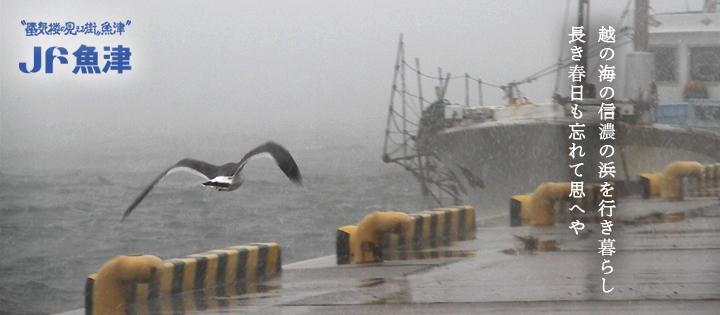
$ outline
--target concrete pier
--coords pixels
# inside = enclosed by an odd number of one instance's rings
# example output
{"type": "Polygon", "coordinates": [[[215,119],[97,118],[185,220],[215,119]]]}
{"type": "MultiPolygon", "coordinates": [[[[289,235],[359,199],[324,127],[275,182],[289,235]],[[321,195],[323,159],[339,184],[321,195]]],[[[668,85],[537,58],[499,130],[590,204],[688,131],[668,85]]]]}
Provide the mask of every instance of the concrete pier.
{"type": "Polygon", "coordinates": [[[620,199],[615,213],[611,236],[602,235],[600,225],[588,223],[578,235],[566,225],[509,227],[505,218],[478,216],[476,240],[455,242],[450,247],[441,249],[466,253],[466,257],[395,261],[365,264],[336,265],[334,255],[283,266],[282,275],[270,281],[254,284],[240,296],[215,296],[207,291],[203,294],[191,293],[181,298],[193,307],[181,311],[196,314],[512,314],[718,314],[720,307],[720,201],[714,198],[697,198],[689,200],[672,202],[660,200],[620,199]],[[610,257],[599,254],[600,239],[614,238],[615,253],[610,257]],[[520,238],[532,238],[539,242],[552,242],[552,246],[543,251],[529,249],[520,238]],[[602,268],[604,259],[610,260],[613,271],[607,275],[602,268]]]}

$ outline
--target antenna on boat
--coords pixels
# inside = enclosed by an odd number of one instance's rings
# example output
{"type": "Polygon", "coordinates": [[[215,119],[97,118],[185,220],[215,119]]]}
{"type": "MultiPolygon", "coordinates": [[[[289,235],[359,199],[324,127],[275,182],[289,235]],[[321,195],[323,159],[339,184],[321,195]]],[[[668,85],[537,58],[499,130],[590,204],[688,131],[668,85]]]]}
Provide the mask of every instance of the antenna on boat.
{"type": "Polygon", "coordinates": [[[442,72],[441,68],[438,68],[439,76],[439,86],[436,86],[435,89],[437,97],[437,102],[442,102],[445,98],[449,82],[451,77],[451,73],[447,72],[445,81],[443,84],[442,72]]]}

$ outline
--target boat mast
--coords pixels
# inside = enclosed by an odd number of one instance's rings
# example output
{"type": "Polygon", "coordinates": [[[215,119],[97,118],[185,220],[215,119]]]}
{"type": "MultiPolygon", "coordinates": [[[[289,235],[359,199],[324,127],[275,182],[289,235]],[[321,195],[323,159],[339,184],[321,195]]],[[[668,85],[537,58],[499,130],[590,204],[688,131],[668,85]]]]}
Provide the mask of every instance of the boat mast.
{"type": "MultiPolygon", "coordinates": [[[[589,15],[590,9],[589,0],[580,0],[578,7],[578,21],[577,26],[582,27],[585,34],[589,34],[588,29],[589,15]]],[[[577,63],[577,66],[582,69],[588,70],[587,64],[588,64],[587,56],[589,52],[588,51],[588,47],[589,35],[584,42],[580,41],[579,46],[583,53],[580,59],[577,63]]],[[[583,86],[583,98],[595,98],[594,87],[587,83],[587,78],[584,76],[581,77],[580,85],[583,86]]]]}
{"type": "MultiPolygon", "coordinates": [[[[589,0],[580,0],[578,8],[578,21],[577,25],[583,28],[583,32],[587,33],[588,29],[586,25],[586,21],[585,17],[589,14],[589,0]]],[[[582,57],[578,62],[578,66],[582,67],[583,69],[587,69],[587,43],[588,39],[583,42],[578,42],[583,52],[582,57]]],[[[581,84],[586,86],[586,79],[584,75],[581,79],[581,84]]]]}
{"type": "Polygon", "coordinates": [[[648,0],[635,0],[634,31],[634,50],[638,52],[644,52],[648,50],[648,21],[649,7],[648,0]]]}

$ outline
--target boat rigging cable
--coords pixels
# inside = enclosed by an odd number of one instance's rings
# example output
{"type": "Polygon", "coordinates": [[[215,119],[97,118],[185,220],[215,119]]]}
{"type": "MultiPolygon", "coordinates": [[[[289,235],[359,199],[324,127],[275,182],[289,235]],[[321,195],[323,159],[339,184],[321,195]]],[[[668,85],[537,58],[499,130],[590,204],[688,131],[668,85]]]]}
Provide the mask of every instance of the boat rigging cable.
{"type": "MultiPolygon", "coordinates": [[[[562,55],[563,49],[560,49],[560,55],[557,63],[544,68],[526,77],[521,80],[515,81],[506,85],[499,85],[486,82],[479,78],[475,78],[467,74],[449,77],[450,80],[465,78],[476,82],[480,85],[484,85],[501,89],[506,92],[508,88],[517,88],[517,86],[535,81],[550,74],[557,73],[559,78],[562,69],[567,67],[575,63],[570,56],[563,58],[562,55]]],[[[590,45],[588,55],[597,55],[603,48],[617,48],[632,43],[632,39],[617,43],[609,46],[604,43],[594,43],[590,45]]],[[[439,80],[443,80],[442,76],[437,76],[425,74],[402,59],[403,66],[415,72],[420,76],[430,79],[439,80]]],[[[633,0],[628,0],[617,24],[622,26],[630,10],[630,6],[633,0]]],[[[625,35],[631,38],[632,30],[630,27],[621,27],[616,34],[619,37],[625,35]]],[[[567,28],[567,22],[569,14],[569,9],[571,0],[568,0],[566,7],[565,22],[562,29],[567,28]]],[[[596,70],[595,68],[590,68],[587,74],[589,76],[593,75],[596,70]]],[[[556,86],[554,90],[557,94],[559,79],[556,79],[556,86]]],[[[407,94],[418,99],[418,95],[407,94]]],[[[560,41],[564,44],[564,38],[560,41]]]]}
{"type": "MultiPolygon", "coordinates": [[[[557,63],[542,69],[518,81],[514,81],[505,85],[499,85],[486,82],[479,78],[475,78],[469,75],[461,75],[449,77],[449,80],[453,80],[465,78],[476,82],[482,85],[484,85],[505,90],[510,87],[515,87],[526,83],[530,83],[548,75],[555,73],[559,75],[561,70],[575,63],[570,57],[565,57],[557,63]]],[[[617,48],[632,43],[632,40],[627,40],[613,45],[609,45],[602,46],[598,43],[590,45],[588,54],[592,55],[596,55],[604,48],[617,48]]],[[[441,80],[447,79],[436,76],[426,74],[418,70],[403,60],[403,66],[417,73],[418,75],[428,79],[441,80]]],[[[623,29],[616,35],[629,35],[629,30],[627,29],[623,29]]],[[[404,92],[409,96],[419,99],[419,96],[404,92]]],[[[593,73],[589,71],[588,76],[592,75],[593,73]]],[[[557,87],[555,89],[557,92],[557,87]]]]}

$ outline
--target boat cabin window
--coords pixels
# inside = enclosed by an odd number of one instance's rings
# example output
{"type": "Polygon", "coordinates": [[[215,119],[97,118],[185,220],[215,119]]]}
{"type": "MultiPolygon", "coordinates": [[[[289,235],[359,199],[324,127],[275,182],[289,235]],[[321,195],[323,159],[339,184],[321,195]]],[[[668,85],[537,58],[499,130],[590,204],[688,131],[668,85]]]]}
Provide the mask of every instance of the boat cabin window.
{"type": "Polygon", "coordinates": [[[720,47],[694,47],[690,49],[691,75],[691,80],[697,80],[705,82],[720,82],[720,47]]]}
{"type": "Polygon", "coordinates": [[[674,82],[678,79],[676,78],[677,58],[677,47],[653,47],[648,50],[654,54],[655,71],[656,77],[656,81],[661,82],[674,82]]]}

